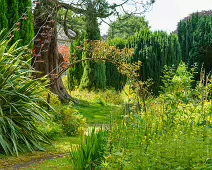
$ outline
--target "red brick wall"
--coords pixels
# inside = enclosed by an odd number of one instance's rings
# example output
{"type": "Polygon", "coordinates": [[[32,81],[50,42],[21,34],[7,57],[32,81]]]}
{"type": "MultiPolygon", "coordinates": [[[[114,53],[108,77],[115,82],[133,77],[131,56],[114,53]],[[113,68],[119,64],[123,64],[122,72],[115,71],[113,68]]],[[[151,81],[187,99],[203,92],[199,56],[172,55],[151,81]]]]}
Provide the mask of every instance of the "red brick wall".
{"type": "Polygon", "coordinates": [[[59,52],[63,55],[64,61],[63,67],[67,67],[70,62],[70,48],[68,46],[64,45],[59,45],[58,48],[59,52]]]}

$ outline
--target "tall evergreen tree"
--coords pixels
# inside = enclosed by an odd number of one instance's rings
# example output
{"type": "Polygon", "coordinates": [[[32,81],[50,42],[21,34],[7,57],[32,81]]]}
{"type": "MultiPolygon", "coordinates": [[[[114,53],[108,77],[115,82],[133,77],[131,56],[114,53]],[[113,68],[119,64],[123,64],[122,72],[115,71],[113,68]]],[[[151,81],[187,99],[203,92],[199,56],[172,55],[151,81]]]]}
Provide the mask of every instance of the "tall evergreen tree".
{"type": "MultiPolygon", "coordinates": [[[[20,16],[19,11],[19,5],[18,0],[7,0],[7,5],[8,9],[7,16],[9,22],[8,23],[8,27],[11,28],[13,27],[15,23],[19,20],[20,16]]],[[[14,30],[12,34],[14,35],[14,38],[13,38],[11,43],[15,43],[14,42],[20,39],[20,34],[18,29],[20,28],[14,27],[14,30]]]]}
{"type": "Polygon", "coordinates": [[[133,61],[140,61],[143,63],[140,70],[140,77],[144,82],[148,79],[152,79],[154,83],[154,84],[153,90],[158,91],[161,84],[161,80],[162,72],[163,68],[165,65],[170,66],[174,65],[177,66],[181,60],[181,51],[177,36],[173,34],[169,35],[165,32],[161,31],[152,32],[148,30],[142,30],[142,31],[133,37],[129,40],[129,46],[135,48],[135,56],[133,61]]]}
{"type": "MultiPolygon", "coordinates": [[[[106,62],[106,86],[110,88],[115,88],[115,90],[121,90],[124,86],[126,83],[126,78],[127,80],[126,76],[123,76],[118,70],[116,66],[114,66],[114,64],[108,62],[107,64],[106,62]]],[[[116,48],[123,49],[126,47],[127,42],[128,41],[121,38],[116,38],[111,40],[110,39],[109,44],[112,46],[116,46],[116,48]]]]}
{"type": "MultiPolygon", "coordinates": [[[[81,79],[83,74],[83,69],[84,71],[83,64],[81,63],[78,64],[73,66],[74,67],[69,68],[68,73],[68,88],[72,90],[77,86],[81,85],[80,84],[81,79]]],[[[75,40],[74,41],[71,45],[70,50],[70,55],[71,55],[70,59],[71,63],[72,61],[77,59],[78,60],[82,59],[83,54],[82,49],[82,45],[84,44],[85,38],[85,33],[82,34],[82,35],[75,40]]]]}
{"type": "MultiPolygon", "coordinates": [[[[80,86],[82,89],[86,88],[90,90],[93,88],[96,89],[104,89],[106,86],[106,80],[105,67],[105,63],[101,62],[102,61],[94,62],[86,61],[84,64],[84,70],[81,81],[80,86]]],[[[97,13],[97,8],[96,10],[94,4],[91,0],[87,5],[87,11],[88,11],[86,15],[86,38],[88,41],[99,40],[101,39],[100,31],[98,22],[97,18],[98,17],[94,14],[97,13]]],[[[84,58],[91,58],[91,56],[90,51],[86,52],[85,53],[84,58]]]]}
{"type": "Polygon", "coordinates": [[[33,27],[32,8],[32,4],[31,0],[5,0],[0,0],[1,5],[0,8],[0,27],[1,29],[6,28],[5,35],[8,31],[12,31],[10,35],[14,37],[13,38],[11,44],[20,39],[22,40],[19,44],[19,46],[26,45],[32,40],[34,35],[33,31],[33,27]]]}
{"type": "Polygon", "coordinates": [[[31,0],[21,0],[17,1],[19,2],[19,16],[23,15],[26,18],[22,20],[20,28],[19,37],[22,41],[21,40],[21,45],[26,45],[33,39],[34,35],[33,19],[32,12],[32,4],[31,0]]]}
{"type": "MultiPolygon", "coordinates": [[[[135,10],[137,14],[144,12],[142,11],[137,11],[138,7],[139,6],[144,8],[144,10],[151,6],[154,1],[155,0],[150,0],[145,3],[141,2],[138,0],[127,0],[118,4],[114,3],[110,5],[110,2],[106,0],[85,0],[87,1],[81,0],[77,0],[79,1],[76,1],[70,4],[65,3],[61,3],[62,7],[72,10],[74,13],[84,15],[86,18],[86,34],[88,41],[97,40],[101,39],[100,38],[100,34],[98,22],[98,19],[104,20],[106,18],[112,15],[119,15],[117,8],[121,8],[123,13],[129,13],[131,16],[135,10]],[[123,8],[126,4],[130,4],[133,9],[132,11],[127,11],[123,8]]],[[[84,65],[84,70],[80,85],[81,88],[94,89],[104,89],[106,85],[105,64],[99,61],[100,62],[85,62],[84,65]]],[[[84,57],[89,57],[92,55],[87,52],[88,53],[85,53],[84,57]]]]}
{"type": "Polygon", "coordinates": [[[8,28],[8,20],[6,16],[7,12],[7,4],[5,0],[0,0],[0,5],[1,3],[0,8],[0,30],[5,29],[6,29],[5,31],[5,33],[8,28]]]}
{"type": "Polygon", "coordinates": [[[194,13],[185,18],[179,22],[177,30],[178,34],[179,40],[182,50],[183,61],[186,62],[189,68],[196,63],[198,64],[199,72],[201,68],[203,63],[206,70],[206,74],[212,70],[212,40],[211,42],[212,36],[212,11],[204,11],[199,13],[194,13]]]}
{"type": "MultiPolygon", "coordinates": [[[[166,33],[161,31],[153,32],[152,32],[148,29],[144,30],[143,30],[131,37],[129,39],[126,46],[134,48],[134,57],[131,62],[134,62],[141,61],[142,63],[141,67],[139,71],[140,79],[144,81],[148,79],[152,79],[154,83],[153,89],[156,93],[158,91],[161,84],[161,79],[163,67],[166,65],[169,66],[175,65],[177,66],[181,60],[181,51],[177,36],[173,34],[169,35],[166,33]]],[[[107,82],[116,81],[116,83],[113,83],[109,84],[116,88],[115,84],[119,84],[121,87],[121,83],[118,79],[114,80],[111,75],[115,73],[115,69],[112,74],[108,74],[107,75],[107,82]]],[[[111,73],[108,70],[107,71],[107,73],[111,73]]],[[[122,42],[120,40],[120,46],[122,42]]],[[[108,66],[107,69],[110,69],[108,66]]]]}

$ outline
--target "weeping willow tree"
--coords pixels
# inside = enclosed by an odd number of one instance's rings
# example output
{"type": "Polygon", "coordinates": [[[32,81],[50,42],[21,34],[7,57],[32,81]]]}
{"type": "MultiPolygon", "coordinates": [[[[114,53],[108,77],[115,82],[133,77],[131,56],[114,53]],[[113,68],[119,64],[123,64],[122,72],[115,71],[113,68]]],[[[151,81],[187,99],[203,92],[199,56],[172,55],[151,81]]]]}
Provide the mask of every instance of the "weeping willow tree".
{"type": "MultiPolygon", "coordinates": [[[[161,31],[153,32],[152,32],[147,29],[143,30],[128,39],[127,46],[130,47],[134,48],[134,56],[131,62],[135,62],[140,61],[142,62],[142,65],[139,71],[140,79],[140,80],[145,81],[149,79],[152,79],[154,83],[153,89],[155,92],[159,90],[159,86],[161,85],[161,81],[162,71],[165,65],[170,66],[175,65],[177,66],[181,60],[181,51],[177,36],[173,34],[168,35],[167,33],[161,31]]],[[[111,77],[113,77],[109,74],[107,74],[107,80],[108,82],[112,82],[111,77]]],[[[117,79],[116,80],[116,84],[120,84],[118,85],[121,86],[122,82],[117,79]]],[[[112,87],[115,83],[113,81],[112,87]]],[[[108,69],[112,69],[108,67],[107,69],[108,69]]],[[[109,72],[108,70],[106,71],[109,72]]]]}
{"type": "Polygon", "coordinates": [[[194,13],[180,21],[178,25],[178,29],[177,29],[179,40],[182,50],[182,60],[186,62],[188,66],[189,67],[190,67],[196,63],[198,64],[199,72],[203,62],[204,64],[204,68],[206,69],[206,73],[210,72],[212,69],[212,11],[205,11],[198,13],[194,13]]]}

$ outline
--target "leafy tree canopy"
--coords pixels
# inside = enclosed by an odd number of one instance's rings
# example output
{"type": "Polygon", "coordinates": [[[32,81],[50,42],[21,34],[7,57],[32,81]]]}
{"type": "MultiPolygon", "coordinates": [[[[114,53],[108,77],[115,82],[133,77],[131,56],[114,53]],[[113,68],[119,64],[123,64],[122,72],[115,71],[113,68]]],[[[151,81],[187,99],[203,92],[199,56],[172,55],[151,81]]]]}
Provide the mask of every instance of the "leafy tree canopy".
{"type": "Polygon", "coordinates": [[[111,23],[108,33],[108,38],[111,39],[117,38],[121,38],[125,39],[130,37],[130,36],[134,35],[134,33],[141,31],[139,30],[149,29],[150,27],[148,23],[148,21],[146,21],[144,17],[134,15],[130,15],[126,14],[124,15],[116,20],[116,21],[111,23]]]}

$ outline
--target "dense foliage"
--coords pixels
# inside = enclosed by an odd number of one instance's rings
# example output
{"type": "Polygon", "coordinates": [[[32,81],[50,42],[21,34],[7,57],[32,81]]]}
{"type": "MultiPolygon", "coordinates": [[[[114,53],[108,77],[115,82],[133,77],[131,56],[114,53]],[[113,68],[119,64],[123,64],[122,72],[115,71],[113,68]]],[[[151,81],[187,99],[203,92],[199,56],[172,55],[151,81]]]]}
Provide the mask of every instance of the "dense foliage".
{"type": "MultiPolygon", "coordinates": [[[[100,61],[95,62],[93,61],[86,61],[83,65],[84,70],[83,73],[80,84],[80,88],[82,89],[86,89],[85,88],[89,90],[94,89],[105,89],[106,85],[105,65],[106,64],[100,61]]],[[[89,1],[88,3],[87,1],[86,8],[87,12],[85,14],[85,20],[86,30],[85,28],[86,33],[85,38],[86,36],[87,41],[100,40],[101,38],[99,26],[98,21],[98,17],[96,16],[100,9],[98,8],[101,8],[102,4],[101,2],[96,3],[96,2],[89,1]]],[[[85,55],[84,53],[83,58],[91,58],[92,54],[92,53],[90,50],[89,52],[85,52],[85,55]]]]}
{"type": "Polygon", "coordinates": [[[31,13],[32,6],[32,4],[31,0],[10,0],[4,1],[6,0],[1,0],[0,3],[1,3],[0,12],[0,29],[4,29],[6,30],[3,35],[8,33],[9,30],[9,36],[14,37],[11,41],[11,44],[15,42],[20,39],[19,46],[23,45],[27,45],[32,39],[34,35],[33,30],[32,11],[31,13]]]}
{"type": "MultiPolygon", "coordinates": [[[[34,71],[25,59],[29,57],[29,45],[23,46],[33,40],[32,16],[30,0],[0,0],[0,29],[6,28],[6,32],[12,38],[8,41],[4,39],[0,41],[0,154],[17,155],[21,152],[43,150],[41,143],[50,143],[48,138],[55,139],[69,136],[82,135],[82,139],[80,145],[71,145],[71,154],[72,162],[76,169],[160,169],[212,169],[212,106],[210,101],[212,94],[212,80],[210,76],[205,76],[203,68],[200,73],[200,82],[193,88],[195,70],[191,66],[196,62],[201,66],[203,61],[207,74],[212,68],[212,41],[212,19],[211,15],[194,14],[180,22],[178,28],[178,36],[161,31],[151,32],[148,25],[144,18],[131,15],[125,16],[113,23],[109,31],[109,42],[101,41],[98,19],[112,15],[111,10],[115,10],[115,4],[110,7],[106,0],[98,1],[79,1],[75,6],[66,5],[74,10],[67,15],[70,19],[74,11],[78,14],[75,21],[76,29],[83,25],[82,36],[77,38],[71,45],[71,53],[70,64],[60,70],[57,63],[62,61],[62,57],[57,50],[57,20],[50,13],[52,9],[53,15],[57,16],[57,10],[64,4],[57,1],[33,1],[40,10],[35,11],[35,28],[36,32],[34,53],[35,61],[43,70],[38,70],[51,77],[51,85],[47,82],[45,77],[39,78],[34,75],[39,73],[34,71]],[[56,84],[58,80],[69,66],[69,88],[73,89],[77,86],[88,91],[75,91],[75,97],[79,100],[73,100],[74,104],[67,103],[62,105],[58,98],[45,89],[45,87],[54,86],[63,92],[63,84],[56,84]],[[99,131],[95,129],[90,131],[82,114],[87,118],[87,122],[91,125],[98,125],[106,122],[106,126],[99,131]],[[97,91],[93,99],[91,90],[104,89],[111,86],[114,90],[97,91]],[[149,79],[153,80],[153,90],[158,93],[157,97],[150,94],[149,88],[152,84],[149,79]],[[55,30],[50,36],[48,29],[55,30]],[[48,64],[53,67],[46,72],[48,64]],[[20,44],[13,42],[20,38],[20,44]],[[35,60],[41,56],[43,60],[35,60]],[[115,90],[124,90],[120,93],[115,90]],[[48,108],[48,113],[43,109],[48,108]],[[46,119],[51,114],[51,119],[46,119]],[[55,109],[50,107],[51,103],[55,109]],[[85,15],[81,19],[80,15],[85,15]],[[182,63],[181,59],[187,63],[182,63]]],[[[59,14],[62,19],[65,14],[63,9],[59,14]]]]}
{"type": "Polygon", "coordinates": [[[111,23],[108,32],[108,39],[120,38],[125,39],[129,38],[129,37],[134,35],[135,33],[140,31],[141,30],[147,29],[149,28],[148,21],[146,21],[144,17],[137,16],[133,15],[129,15],[125,14],[125,15],[120,17],[115,21],[111,23]]]}
{"type": "MultiPolygon", "coordinates": [[[[159,86],[161,83],[162,70],[165,65],[170,66],[174,65],[177,66],[181,60],[181,54],[180,47],[177,36],[173,34],[169,35],[167,33],[159,31],[157,32],[152,32],[147,29],[148,30],[143,30],[133,36],[129,38],[126,46],[133,48],[134,48],[134,56],[131,62],[135,62],[140,61],[143,63],[141,67],[139,72],[141,80],[145,81],[148,79],[153,79],[155,90],[158,90],[159,86]]],[[[107,74],[107,82],[112,82],[114,82],[112,83],[108,84],[109,86],[113,86],[117,89],[119,87],[123,86],[123,81],[120,81],[120,78],[116,77],[114,78],[113,75],[115,75],[115,69],[112,70],[114,71],[110,74],[112,75],[107,74]],[[116,80],[115,84],[114,80],[116,80]]],[[[114,40],[116,45],[121,47],[125,44],[123,43],[125,42],[121,41],[114,40]],[[119,44],[119,46],[117,42],[121,43],[119,44]]],[[[107,66],[107,73],[108,73],[111,68],[107,66]]]]}
{"type": "MultiPolygon", "coordinates": [[[[75,87],[79,86],[80,84],[83,73],[84,68],[82,63],[78,63],[80,64],[75,65],[70,68],[69,67],[68,74],[68,88],[72,90],[76,88],[75,87]]],[[[84,39],[85,39],[84,35],[83,35],[79,37],[71,44],[70,49],[70,61],[73,62],[75,61],[73,60],[81,60],[84,54],[83,53],[81,45],[84,44],[84,39]]]]}
{"type": "Polygon", "coordinates": [[[152,32],[144,30],[139,33],[133,37],[129,40],[129,46],[135,48],[135,56],[133,60],[136,61],[140,60],[143,64],[140,70],[140,73],[141,79],[145,81],[150,78],[154,81],[155,85],[157,86],[159,85],[161,81],[160,77],[162,72],[162,70],[165,65],[170,66],[175,65],[177,66],[181,60],[181,54],[180,47],[177,36],[173,35],[174,34],[168,35],[167,33],[159,31],[157,32],[152,32]]]}
{"type": "Polygon", "coordinates": [[[178,30],[177,28],[179,40],[182,50],[182,60],[187,63],[190,68],[195,63],[197,63],[199,68],[199,72],[201,67],[203,63],[207,73],[209,73],[212,69],[212,40],[211,42],[212,34],[212,12],[210,11],[204,11],[199,13],[195,13],[184,19],[179,22],[178,26],[178,30]]]}
{"type": "Polygon", "coordinates": [[[0,41],[0,153],[13,154],[18,155],[19,152],[29,151],[33,151],[35,149],[42,149],[40,142],[49,143],[48,139],[40,132],[35,125],[35,122],[44,122],[47,114],[37,103],[43,100],[38,96],[44,89],[42,88],[46,81],[41,82],[35,79],[31,79],[30,75],[32,74],[31,68],[27,63],[23,61],[23,57],[25,56],[23,48],[16,48],[17,43],[8,48],[9,41],[0,41]]]}
{"type": "Polygon", "coordinates": [[[18,8],[19,16],[19,17],[23,15],[21,24],[19,34],[20,35],[19,38],[21,39],[20,44],[21,45],[25,45],[29,44],[32,40],[34,36],[34,31],[33,20],[32,9],[31,11],[32,5],[32,1],[30,0],[18,0],[19,4],[19,10],[18,8]],[[24,15],[23,13],[24,11],[24,15]]]}
{"type": "MultiPolygon", "coordinates": [[[[114,90],[120,90],[125,86],[127,78],[125,77],[127,76],[124,76],[119,72],[117,67],[113,64],[108,62],[107,64],[106,62],[106,83],[107,87],[111,88],[111,87],[116,89],[114,90]]],[[[127,41],[121,38],[117,38],[113,39],[108,42],[111,46],[115,46],[116,48],[123,49],[126,47],[127,41]]]]}
{"type": "Polygon", "coordinates": [[[8,20],[6,15],[7,13],[7,4],[5,0],[1,0],[0,3],[1,4],[0,9],[0,30],[4,29],[8,29],[8,20]]]}

